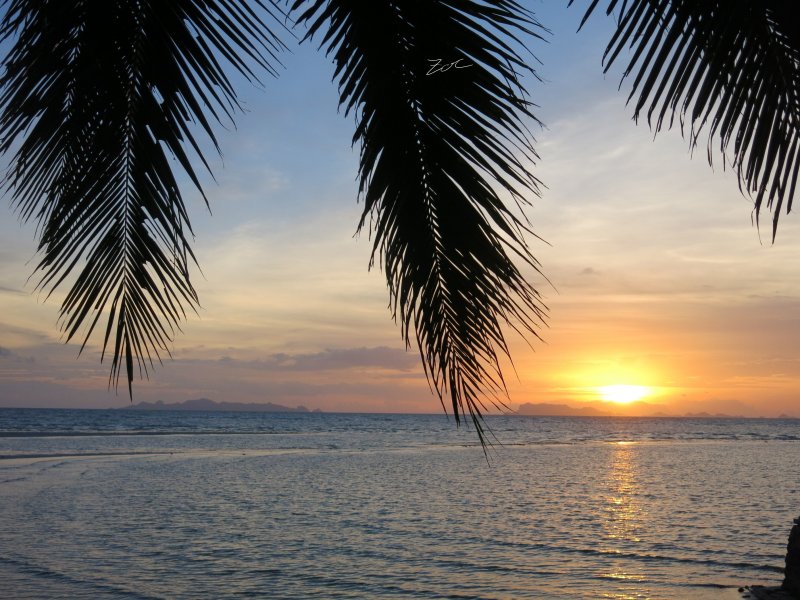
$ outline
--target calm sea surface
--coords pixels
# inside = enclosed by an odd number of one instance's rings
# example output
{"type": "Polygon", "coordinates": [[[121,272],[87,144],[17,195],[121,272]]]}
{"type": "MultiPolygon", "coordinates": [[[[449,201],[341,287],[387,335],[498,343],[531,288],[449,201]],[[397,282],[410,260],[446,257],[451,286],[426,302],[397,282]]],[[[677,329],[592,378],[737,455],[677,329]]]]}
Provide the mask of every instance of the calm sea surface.
{"type": "Polygon", "coordinates": [[[735,588],[749,584],[780,584],[787,534],[800,509],[800,421],[780,420],[492,417],[488,421],[497,439],[488,464],[472,430],[458,429],[443,416],[33,410],[0,409],[0,598],[140,599],[303,598],[509,598],[719,599],[740,597],[735,588]]]}

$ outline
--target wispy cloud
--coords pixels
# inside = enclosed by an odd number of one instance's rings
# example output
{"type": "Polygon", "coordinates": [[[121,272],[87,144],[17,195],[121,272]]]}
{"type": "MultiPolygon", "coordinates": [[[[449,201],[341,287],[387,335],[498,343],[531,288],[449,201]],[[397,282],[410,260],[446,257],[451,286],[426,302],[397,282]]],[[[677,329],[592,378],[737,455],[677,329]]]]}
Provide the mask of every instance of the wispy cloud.
{"type": "Polygon", "coordinates": [[[0,361],[19,363],[31,363],[35,362],[35,358],[31,356],[23,356],[7,348],[0,346],[0,361]]]}
{"type": "Polygon", "coordinates": [[[28,296],[23,290],[14,288],[9,286],[0,284],[0,294],[6,294],[21,295],[28,296]]]}
{"type": "Polygon", "coordinates": [[[369,368],[402,371],[409,371],[418,367],[418,360],[416,356],[404,350],[382,346],[374,347],[327,349],[321,352],[306,354],[298,354],[276,353],[263,360],[243,361],[227,357],[220,358],[218,362],[230,365],[245,366],[266,370],[294,372],[301,371],[323,371],[357,369],[369,368]]]}

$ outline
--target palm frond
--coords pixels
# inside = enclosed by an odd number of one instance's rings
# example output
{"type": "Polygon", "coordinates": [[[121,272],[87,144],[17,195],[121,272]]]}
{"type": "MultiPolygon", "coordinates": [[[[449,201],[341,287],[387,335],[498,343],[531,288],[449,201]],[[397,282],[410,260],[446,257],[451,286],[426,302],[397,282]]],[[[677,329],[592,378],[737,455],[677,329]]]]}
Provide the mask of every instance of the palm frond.
{"type": "Polygon", "coordinates": [[[536,156],[526,121],[536,122],[520,84],[527,62],[523,37],[539,36],[543,29],[526,9],[511,0],[403,0],[297,0],[291,8],[308,27],[306,39],[321,31],[321,44],[333,57],[344,114],[356,113],[356,127],[352,143],[360,145],[360,194],[365,201],[359,231],[369,222],[374,241],[371,266],[378,255],[387,276],[391,309],[408,347],[415,338],[428,379],[443,405],[448,396],[457,424],[468,412],[483,442],[481,416],[485,399],[501,404],[506,390],[499,359],[508,352],[503,326],[536,336],[546,311],[539,294],[518,271],[514,257],[538,271],[539,266],[526,243],[529,225],[504,203],[501,193],[520,206],[539,190],[539,183],[527,168],[536,156]]]}
{"type": "MultiPolygon", "coordinates": [[[[635,97],[635,119],[646,109],[648,121],[657,132],[665,125],[672,126],[676,115],[693,148],[706,130],[708,161],[712,162],[716,143],[738,174],[740,189],[754,197],[755,212],[757,219],[764,202],[772,212],[772,235],[774,240],[782,207],[788,213],[791,209],[800,170],[800,14],[795,0],[610,0],[605,4],[607,15],[616,11],[617,28],[605,51],[606,72],[628,46],[633,50],[622,78],[634,76],[629,101],[635,97]]],[[[593,0],[583,21],[595,10],[600,0],[593,0]]]]}
{"type": "Polygon", "coordinates": [[[14,152],[3,184],[23,220],[38,220],[40,288],[50,294],[61,285],[72,284],[60,309],[60,324],[68,342],[83,330],[82,351],[99,321],[106,314],[102,356],[113,346],[110,382],[117,386],[124,367],[130,394],[135,364],[142,376],[168,348],[187,311],[196,308],[198,299],[189,277],[189,266],[195,260],[187,238],[192,228],[173,169],[172,156],[199,189],[200,183],[191,161],[192,153],[208,167],[194,132],[198,126],[216,146],[211,122],[229,118],[238,107],[234,87],[222,67],[226,63],[249,80],[257,79],[255,70],[273,72],[282,43],[268,28],[264,18],[281,16],[275,6],[239,0],[6,0],[0,39],[11,44],[0,80],[0,153],[14,152]]]}

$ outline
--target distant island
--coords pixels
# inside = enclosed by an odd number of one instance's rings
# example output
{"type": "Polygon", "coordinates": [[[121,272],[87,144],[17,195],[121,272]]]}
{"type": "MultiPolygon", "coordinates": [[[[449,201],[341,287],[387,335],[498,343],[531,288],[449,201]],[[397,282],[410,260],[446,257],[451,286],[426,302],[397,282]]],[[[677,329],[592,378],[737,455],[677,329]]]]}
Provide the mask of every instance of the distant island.
{"type": "Polygon", "coordinates": [[[296,413],[323,412],[318,409],[312,411],[302,405],[294,408],[272,403],[249,403],[227,402],[216,402],[207,398],[199,398],[176,403],[166,403],[162,401],[152,402],[140,402],[134,405],[125,406],[121,410],[166,410],[189,411],[216,411],[239,412],[285,412],[296,413]]]}
{"type": "Polygon", "coordinates": [[[602,411],[592,407],[583,407],[577,408],[569,406],[565,404],[537,403],[525,403],[519,406],[516,412],[520,415],[531,416],[611,416],[611,413],[602,411]]]}
{"type": "MultiPolygon", "coordinates": [[[[675,418],[695,418],[699,419],[706,418],[716,419],[725,418],[748,418],[743,415],[734,415],[718,412],[712,413],[703,411],[703,412],[668,413],[655,410],[655,406],[644,403],[637,403],[630,406],[624,406],[612,407],[616,410],[603,410],[594,406],[588,406],[574,407],[566,404],[546,403],[523,403],[517,409],[516,414],[524,416],[575,417],[592,417],[631,416],[675,418]]],[[[777,418],[788,419],[793,418],[784,414],[777,418]]]]}

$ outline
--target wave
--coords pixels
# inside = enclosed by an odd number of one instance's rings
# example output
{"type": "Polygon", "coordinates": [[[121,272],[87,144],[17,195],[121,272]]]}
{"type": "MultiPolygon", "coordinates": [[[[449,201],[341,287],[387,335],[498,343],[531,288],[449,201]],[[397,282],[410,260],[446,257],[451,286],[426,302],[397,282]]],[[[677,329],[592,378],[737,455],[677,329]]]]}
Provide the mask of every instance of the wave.
{"type": "MultiPolygon", "coordinates": [[[[783,574],[783,567],[759,562],[673,555],[665,553],[641,553],[583,547],[577,547],[531,542],[518,542],[507,540],[493,540],[491,544],[502,547],[507,547],[525,551],[543,551],[556,554],[577,554],[599,558],[616,558],[648,563],[661,563],[686,564],[761,572],[778,573],[783,574]]],[[[477,570],[520,571],[520,567],[514,566],[482,564],[476,563],[468,566],[477,570]]],[[[782,561],[784,557],[776,555],[774,559],[782,561]]],[[[675,547],[676,552],[682,549],[675,547]]],[[[479,537],[476,542],[482,541],[479,537]]]]}
{"type": "Polygon", "coordinates": [[[52,430],[34,430],[0,431],[0,438],[77,437],[112,437],[135,436],[162,436],[191,435],[289,435],[302,433],[297,431],[264,431],[242,430],[197,430],[178,429],[174,430],[125,430],[119,431],[97,430],[66,431],[52,430]]]}
{"type": "Polygon", "coordinates": [[[25,459],[37,459],[41,458],[54,459],[62,459],[88,457],[97,457],[112,456],[116,457],[123,456],[152,455],[164,455],[173,454],[173,452],[131,451],[122,451],[120,452],[83,452],[67,454],[63,453],[30,453],[8,454],[0,454],[0,460],[25,459]]]}
{"type": "Polygon", "coordinates": [[[80,588],[89,593],[95,593],[102,592],[113,593],[115,597],[128,598],[135,600],[161,600],[160,598],[136,592],[108,583],[87,579],[79,579],[50,567],[17,558],[5,556],[0,556],[0,565],[13,568],[25,575],[56,582],[62,585],[80,588]]]}

